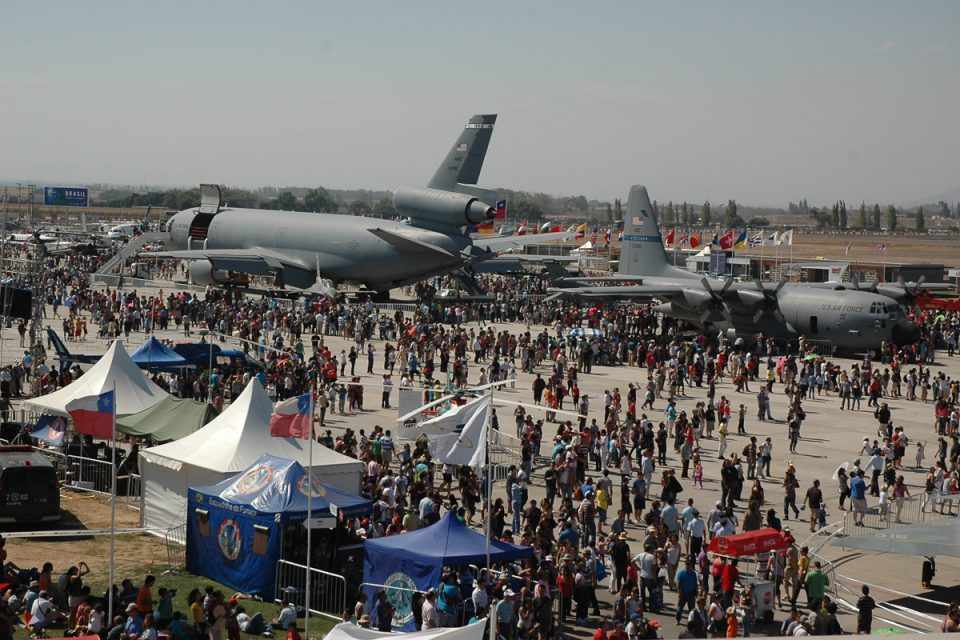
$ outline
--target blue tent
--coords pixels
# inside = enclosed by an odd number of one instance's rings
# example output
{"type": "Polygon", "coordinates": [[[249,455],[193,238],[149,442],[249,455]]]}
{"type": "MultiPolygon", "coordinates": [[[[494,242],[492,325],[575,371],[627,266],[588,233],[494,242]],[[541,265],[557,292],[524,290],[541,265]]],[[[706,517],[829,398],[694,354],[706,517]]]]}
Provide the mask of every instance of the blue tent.
{"type": "Polygon", "coordinates": [[[142,345],[131,355],[131,359],[141,368],[156,369],[162,369],[179,368],[191,366],[187,359],[151,336],[149,340],[142,345]]]}
{"type": "MultiPolygon", "coordinates": [[[[245,593],[254,593],[271,600],[275,594],[276,563],[281,559],[282,533],[287,524],[305,521],[307,513],[307,472],[298,462],[265,454],[244,471],[213,486],[189,488],[187,523],[187,570],[195,574],[204,575],[245,593]]],[[[373,504],[368,500],[344,493],[315,479],[311,499],[314,518],[329,515],[351,517],[370,513],[373,504]]]]}
{"type": "MultiPolygon", "coordinates": [[[[376,584],[424,591],[439,584],[443,566],[463,566],[469,564],[484,564],[486,560],[486,537],[470,528],[452,512],[447,512],[437,523],[409,533],[369,540],[364,543],[364,583],[376,584]]],[[[395,609],[394,627],[408,631],[414,630],[414,618],[411,606],[412,591],[388,590],[388,596],[395,609]]],[[[490,540],[490,563],[497,563],[534,556],[534,548],[490,540]]],[[[366,592],[372,608],[372,599],[380,589],[375,587],[367,587],[366,592]]]]}

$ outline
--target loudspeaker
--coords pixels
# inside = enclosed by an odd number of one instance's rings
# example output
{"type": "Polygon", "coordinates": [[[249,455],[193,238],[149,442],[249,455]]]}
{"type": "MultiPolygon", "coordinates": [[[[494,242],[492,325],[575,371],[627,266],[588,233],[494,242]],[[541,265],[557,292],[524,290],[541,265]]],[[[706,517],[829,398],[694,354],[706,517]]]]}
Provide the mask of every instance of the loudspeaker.
{"type": "Polygon", "coordinates": [[[4,285],[0,287],[0,315],[24,319],[30,319],[32,314],[32,291],[28,289],[23,289],[15,288],[4,285]]]}

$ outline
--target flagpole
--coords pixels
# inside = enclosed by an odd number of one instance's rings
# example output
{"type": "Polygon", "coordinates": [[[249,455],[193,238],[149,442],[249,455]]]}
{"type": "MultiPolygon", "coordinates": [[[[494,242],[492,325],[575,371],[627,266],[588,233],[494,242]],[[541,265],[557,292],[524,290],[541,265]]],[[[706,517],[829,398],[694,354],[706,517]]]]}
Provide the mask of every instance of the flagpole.
{"type": "Polygon", "coordinates": [[[312,481],[313,449],[315,436],[313,423],[315,410],[314,393],[317,389],[315,381],[310,393],[310,410],[309,431],[308,460],[307,477],[308,481],[307,520],[307,566],[305,587],[306,591],[305,600],[304,639],[309,640],[310,605],[311,597],[312,549],[312,502],[314,489],[312,481]]]}
{"type": "Polygon", "coordinates": [[[487,476],[486,480],[487,484],[487,505],[485,523],[485,546],[486,566],[489,576],[490,566],[490,530],[492,515],[491,507],[492,485],[492,477],[493,473],[490,455],[490,435],[492,420],[494,386],[489,387],[489,405],[486,418],[485,439],[485,454],[487,466],[487,476]]]}
{"type": "Polygon", "coordinates": [[[110,552],[108,584],[108,622],[112,625],[114,607],[113,588],[115,577],[115,543],[116,521],[116,499],[117,493],[116,486],[117,480],[116,457],[116,419],[117,409],[116,382],[113,387],[111,442],[111,467],[112,471],[111,486],[111,515],[110,552]]]}

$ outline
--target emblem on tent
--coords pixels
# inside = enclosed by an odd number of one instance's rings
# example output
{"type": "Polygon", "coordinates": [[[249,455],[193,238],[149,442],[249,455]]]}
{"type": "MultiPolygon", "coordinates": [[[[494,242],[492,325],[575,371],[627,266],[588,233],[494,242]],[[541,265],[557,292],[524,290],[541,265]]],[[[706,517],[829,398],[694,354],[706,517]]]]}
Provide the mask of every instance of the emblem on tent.
{"type": "Polygon", "coordinates": [[[241,535],[239,527],[236,521],[232,519],[226,519],[219,525],[217,539],[218,545],[223,555],[229,560],[235,560],[239,555],[241,548],[241,535]]]}
{"type": "Polygon", "coordinates": [[[417,589],[416,583],[409,576],[402,572],[396,572],[387,577],[384,583],[387,588],[387,596],[390,603],[394,608],[393,625],[399,627],[404,625],[413,620],[414,616],[412,608],[412,597],[417,589]]]}
{"type": "Polygon", "coordinates": [[[247,495],[255,493],[269,484],[273,477],[274,471],[272,467],[266,464],[259,464],[246,472],[237,480],[231,488],[230,493],[234,494],[247,495]]]}

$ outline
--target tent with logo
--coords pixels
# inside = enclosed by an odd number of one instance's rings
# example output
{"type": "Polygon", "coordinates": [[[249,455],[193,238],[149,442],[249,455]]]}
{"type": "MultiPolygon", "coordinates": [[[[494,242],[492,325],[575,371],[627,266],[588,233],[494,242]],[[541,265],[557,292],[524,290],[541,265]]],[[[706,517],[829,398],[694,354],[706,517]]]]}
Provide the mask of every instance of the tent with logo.
{"type": "Polygon", "coordinates": [[[39,412],[67,417],[66,405],[71,401],[83,397],[96,395],[116,389],[116,409],[118,417],[140,412],[152,407],[167,397],[168,393],[151,381],[131,359],[120,340],[113,342],[105,354],[86,372],[68,385],[49,394],[24,401],[26,406],[39,412]]]}
{"type": "MultiPolygon", "coordinates": [[[[253,378],[244,391],[214,420],[186,437],[140,451],[140,467],[143,485],[145,526],[154,529],[169,529],[185,522],[188,487],[214,485],[249,467],[264,453],[296,461],[308,466],[308,441],[289,438],[271,437],[268,426],[272,408],[271,400],[257,380],[253,378]]],[[[313,474],[322,481],[349,494],[359,494],[360,481],[364,468],[363,463],[315,443],[313,447],[313,474]]]]}
{"type": "MultiPolygon", "coordinates": [[[[406,588],[387,590],[388,596],[395,609],[394,628],[409,631],[414,629],[414,619],[412,611],[412,590],[424,591],[439,584],[442,568],[446,566],[456,567],[471,564],[485,564],[487,545],[485,536],[469,527],[452,512],[447,512],[437,523],[408,533],[370,540],[364,543],[364,558],[363,579],[365,583],[406,588]]],[[[534,556],[533,548],[492,540],[489,547],[491,563],[497,563],[534,556]]],[[[366,587],[366,593],[371,607],[379,587],[366,587]]]]}
{"type": "Polygon", "coordinates": [[[203,575],[244,593],[256,594],[271,600],[275,594],[276,566],[283,548],[283,532],[288,524],[306,521],[308,499],[311,503],[313,519],[329,516],[353,517],[370,513],[373,504],[368,500],[337,490],[314,477],[310,492],[306,469],[295,461],[264,454],[245,470],[212,486],[190,487],[188,494],[186,568],[193,574],[203,575]]]}
{"type": "Polygon", "coordinates": [[[216,409],[208,403],[169,396],[154,406],[137,413],[117,418],[117,430],[122,433],[137,437],[149,437],[155,442],[160,443],[180,439],[193,433],[215,418],[218,414],[216,409]]]}
{"type": "Polygon", "coordinates": [[[789,548],[794,541],[792,534],[771,528],[762,528],[757,530],[726,536],[715,536],[710,542],[708,549],[711,553],[734,557],[755,555],[771,551],[789,548]]]}
{"type": "Polygon", "coordinates": [[[194,366],[187,359],[152,336],[131,355],[131,359],[139,366],[146,369],[176,369],[194,366]]]}

